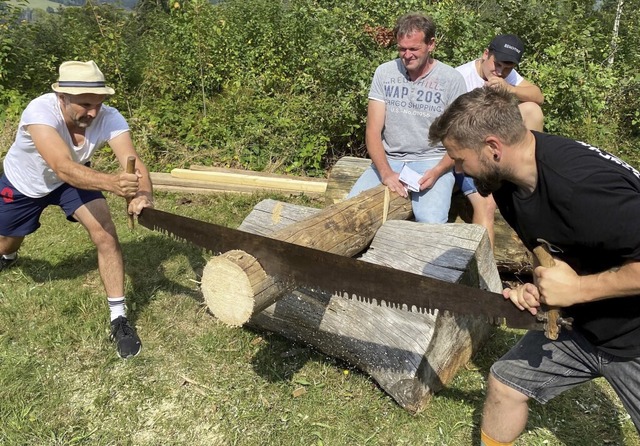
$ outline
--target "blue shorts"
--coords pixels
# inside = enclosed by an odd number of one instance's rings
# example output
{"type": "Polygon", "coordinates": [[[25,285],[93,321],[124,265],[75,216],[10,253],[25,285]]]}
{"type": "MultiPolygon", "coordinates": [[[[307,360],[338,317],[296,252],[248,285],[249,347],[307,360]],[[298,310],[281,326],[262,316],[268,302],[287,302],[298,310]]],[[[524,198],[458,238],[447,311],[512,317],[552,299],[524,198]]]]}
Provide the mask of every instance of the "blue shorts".
{"type": "Polygon", "coordinates": [[[476,187],[473,179],[467,176],[463,173],[459,173],[454,170],[455,184],[455,190],[459,190],[466,196],[467,196],[478,191],[476,187]]]}
{"type": "Polygon", "coordinates": [[[39,219],[44,209],[50,205],[57,205],[63,209],[69,221],[75,222],[73,215],[78,208],[96,199],[104,199],[102,192],[78,189],[67,184],[62,185],[44,197],[32,198],[24,195],[15,188],[3,174],[0,178],[0,235],[5,236],[18,237],[25,236],[34,232],[40,227],[39,219]]]}

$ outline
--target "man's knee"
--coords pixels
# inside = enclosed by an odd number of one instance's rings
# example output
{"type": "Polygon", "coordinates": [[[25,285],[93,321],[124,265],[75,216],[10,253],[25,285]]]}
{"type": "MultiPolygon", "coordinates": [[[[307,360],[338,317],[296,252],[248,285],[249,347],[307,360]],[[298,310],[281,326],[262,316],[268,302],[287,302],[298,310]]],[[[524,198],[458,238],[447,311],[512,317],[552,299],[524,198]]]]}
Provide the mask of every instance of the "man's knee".
{"type": "Polygon", "coordinates": [[[412,205],[415,221],[430,224],[442,224],[447,223],[449,211],[451,205],[450,194],[449,196],[449,200],[424,200],[413,201],[412,205]]]}
{"type": "Polygon", "coordinates": [[[106,249],[110,249],[117,248],[118,244],[117,230],[109,211],[108,206],[94,205],[89,207],[83,206],[74,213],[74,218],[82,224],[86,229],[92,241],[99,249],[102,247],[106,249]]]}
{"type": "Polygon", "coordinates": [[[17,251],[20,247],[25,237],[16,237],[0,236],[0,255],[6,255],[11,254],[17,251]]]}
{"type": "Polygon", "coordinates": [[[488,379],[487,402],[494,403],[508,404],[508,405],[528,403],[529,397],[499,380],[492,374],[490,374],[488,379]]]}
{"type": "Polygon", "coordinates": [[[533,130],[542,132],[544,125],[544,115],[540,106],[533,102],[522,102],[519,106],[520,112],[526,127],[530,130],[533,130]]]}

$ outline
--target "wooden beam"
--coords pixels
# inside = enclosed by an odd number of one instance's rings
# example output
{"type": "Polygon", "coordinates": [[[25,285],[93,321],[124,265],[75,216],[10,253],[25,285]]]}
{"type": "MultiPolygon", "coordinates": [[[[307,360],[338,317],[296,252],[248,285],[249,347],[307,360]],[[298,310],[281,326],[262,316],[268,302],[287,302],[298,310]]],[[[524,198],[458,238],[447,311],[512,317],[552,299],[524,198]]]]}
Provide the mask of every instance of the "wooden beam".
{"type": "Polygon", "coordinates": [[[199,171],[203,171],[225,173],[232,173],[244,175],[248,175],[262,177],[279,178],[285,180],[296,179],[308,182],[312,182],[321,183],[326,185],[328,179],[324,178],[305,177],[265,172],[260,172],[240,169],[219,167],[199,165],[190,165],[188,170],[199,171]]]}
{"type": "Polygon", "coordinates": [[[151,172],[151,178],[154,190],[158,190],[176,192],[205,194],[230,193],[250,194],[258,192],[270,192],[287,195],[295,195],[304,194],[311,197],[320,198],[324,196],[324,192],[306,192],[273,188],[267,188],[253,185],[241,184],[219,183],[219,182],[177,178],[168,173],[157,173],[151,172]]]}
{"type": "Polygon", "coordinates": [[[230,184],[257,187],[273,190],[291,191],[309,193],[325,194],[327,184],[326,181],[309,181],[303,178],[287,177],[268,175],[261,175],[256,172],[249,173],[243,173],[224,171],[200,171],[188,169],[173,169],[171,172],[171,177],[190,180],[209,181],[222,184],[230,184]]]}

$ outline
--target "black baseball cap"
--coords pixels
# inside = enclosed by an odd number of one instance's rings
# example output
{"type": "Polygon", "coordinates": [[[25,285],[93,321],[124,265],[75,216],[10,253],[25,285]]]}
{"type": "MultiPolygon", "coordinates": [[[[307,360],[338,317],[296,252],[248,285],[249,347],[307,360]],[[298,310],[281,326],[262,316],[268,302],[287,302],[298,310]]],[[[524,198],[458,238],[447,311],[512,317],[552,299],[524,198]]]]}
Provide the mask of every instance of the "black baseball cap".
{"type": "Polygon", "coordinates": [[[496,36],[491,42],[488,49],[493,53],[496,60],[500,62],[509,62],[517,64],[519,63],[524,52],[524,45],[522,41],[518,36],[511,34],[502,34],[496,36]]]}

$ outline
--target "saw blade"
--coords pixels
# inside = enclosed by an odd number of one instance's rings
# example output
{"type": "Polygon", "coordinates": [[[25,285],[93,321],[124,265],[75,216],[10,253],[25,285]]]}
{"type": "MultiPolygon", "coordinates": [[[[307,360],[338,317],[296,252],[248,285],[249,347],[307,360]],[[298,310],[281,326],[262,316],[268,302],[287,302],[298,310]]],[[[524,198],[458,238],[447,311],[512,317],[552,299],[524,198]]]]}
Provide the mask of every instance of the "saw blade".
{"type": "Polygon", "coordinates": [[[139,224],[153,230],[159,231],[190,242],[215,254],[236,250],[243,250],[256,258],[267,274],[284,282],[316,289],[369,303],[416,312],[430,312],[434,310],[445,310],[456,314],[483,317],[490,321],[505,320],[507,327],[542,330],[544,325],[541,319],[517,308],[500,294],[460,284],[455,284],[416,274],[262,236],[146,207],[138,218],[139,224]]]}

